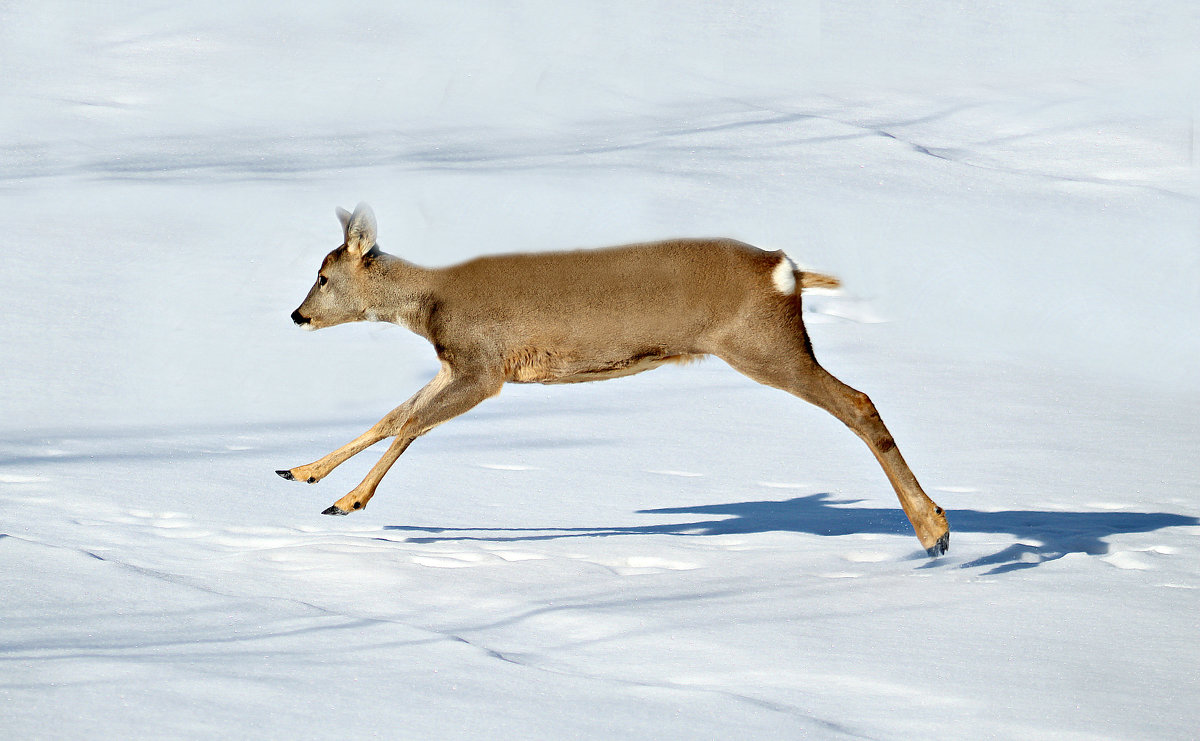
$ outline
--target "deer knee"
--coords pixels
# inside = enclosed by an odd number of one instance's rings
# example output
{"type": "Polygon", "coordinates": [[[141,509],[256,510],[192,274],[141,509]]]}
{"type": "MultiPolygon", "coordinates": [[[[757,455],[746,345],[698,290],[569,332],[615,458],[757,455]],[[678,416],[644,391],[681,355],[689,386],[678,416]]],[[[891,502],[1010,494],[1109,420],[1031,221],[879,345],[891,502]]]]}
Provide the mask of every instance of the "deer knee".
{"type": "Polygon", "coordinates": [[[854,390],[850,392],[848,398],[849,416],[856,422],[869,424],[874,421],[879,419],[878,411],[869,397],[865,393],[854,390]]]}
{"type": "Polygon", "coordinates": [[[853,391],[850,397],[850,401],[858,416],[863,417],[868,416],[875,411],[875,407],[867,394],[857,391],[853,391]]]}
{"type": "Polygon", "coordinates": [[[896,447],[894,440],[884,425],[877,409],[867,394],[854,390],[850,400],[856,429],[871,442],[873,446],[881,452],[886,452],[896,447]]]}

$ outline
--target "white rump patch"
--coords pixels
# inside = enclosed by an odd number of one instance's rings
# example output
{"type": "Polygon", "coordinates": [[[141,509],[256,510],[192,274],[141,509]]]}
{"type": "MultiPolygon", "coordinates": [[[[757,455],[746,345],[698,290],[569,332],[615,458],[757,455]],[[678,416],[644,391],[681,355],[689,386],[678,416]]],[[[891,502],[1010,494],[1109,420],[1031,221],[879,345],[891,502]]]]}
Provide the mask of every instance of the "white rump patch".
{"type": "Polygon", "coordinates": [[[776,288],[783,294],[790,295],[794,293],[796,289],[795,271],[796,267],[795,263],[786,255],[781,255],[781,260],[772,273],[773,282],[776,288]]]}

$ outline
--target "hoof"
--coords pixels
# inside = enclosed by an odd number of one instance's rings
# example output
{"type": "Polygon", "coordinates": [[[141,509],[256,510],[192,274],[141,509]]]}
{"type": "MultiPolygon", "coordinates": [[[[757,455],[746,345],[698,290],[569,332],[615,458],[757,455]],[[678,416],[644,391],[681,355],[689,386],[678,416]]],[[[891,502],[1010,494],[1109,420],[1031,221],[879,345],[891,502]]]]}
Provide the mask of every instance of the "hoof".
{"type": "Polygon", "coordinates": [[[325,510],[320,514],[327,515],[333,515],[344,516],[349,514],[351,512],[341,509],[335,505],[332,505],[325,510]]]}
{"type": "Polygon", "coordinates": [[[286,480],[296,480],[290,470],[276,470],[277,475],[278,475],[286,480]]]}
{"type": "Polygon", "coordinates": [[[948,551],[950,534],[948,530],[933,546],[927,549],[927,554],[931,557],[936,557],[944,554],[948,551]]]}

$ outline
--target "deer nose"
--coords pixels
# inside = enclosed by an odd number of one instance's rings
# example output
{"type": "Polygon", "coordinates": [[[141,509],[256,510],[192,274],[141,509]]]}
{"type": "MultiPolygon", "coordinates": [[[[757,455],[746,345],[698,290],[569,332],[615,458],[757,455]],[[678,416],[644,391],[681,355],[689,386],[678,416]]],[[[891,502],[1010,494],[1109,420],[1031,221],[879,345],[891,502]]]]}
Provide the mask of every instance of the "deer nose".
{"type": "Polygon", "coordinates": [[[295,324],[299,325],[303,325],[311,323],[311,319],[300,314],[298,309],[291,313],[291,318],[295,324]]]}

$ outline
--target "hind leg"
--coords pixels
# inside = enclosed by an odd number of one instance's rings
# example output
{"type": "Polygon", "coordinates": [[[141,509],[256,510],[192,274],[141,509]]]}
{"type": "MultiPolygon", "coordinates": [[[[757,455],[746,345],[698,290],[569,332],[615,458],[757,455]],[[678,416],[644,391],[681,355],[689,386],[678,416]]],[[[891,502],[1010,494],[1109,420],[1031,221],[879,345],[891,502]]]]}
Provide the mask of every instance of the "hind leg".
{"type": "Polygon", "coordinates": [[[795,325],[773,337],[765,336],[761,326],[750,332],[731,333],[716,354],[737,370],[758,382],[784,390],[833,414],[865,442],[885,472],[897,495],[902,508],[911,523],[920,542],[931,556],[941,555],[948,550],[949,527],[943,510],[926,495],[896,446],[895,442],[868,396],[843,383],[822,368],[813,355],[803,326],[797,317],[795,325]]]}

